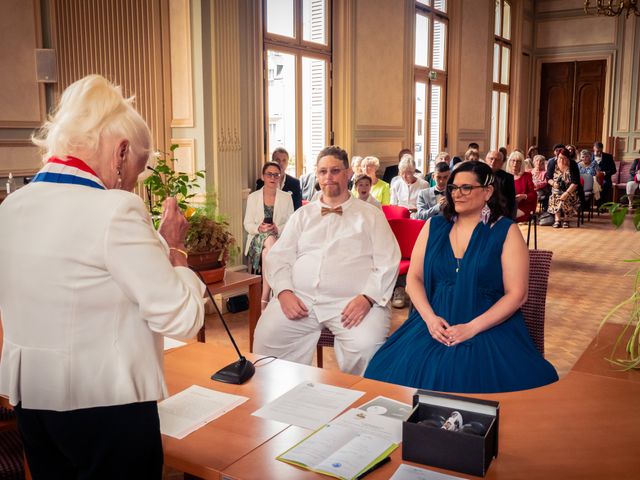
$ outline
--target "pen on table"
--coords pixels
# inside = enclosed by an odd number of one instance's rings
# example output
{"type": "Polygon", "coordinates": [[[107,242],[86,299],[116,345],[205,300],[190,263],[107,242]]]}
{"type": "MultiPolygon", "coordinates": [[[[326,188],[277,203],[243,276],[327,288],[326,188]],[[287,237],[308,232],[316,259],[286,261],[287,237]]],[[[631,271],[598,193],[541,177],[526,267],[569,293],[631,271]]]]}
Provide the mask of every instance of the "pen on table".
{"type": "Polygon", "coordinates": [[[390,456],[387,456],[379,462],[361,474],[356,477],[355,476],[355,480],[359,480],[363,478],[369,474],[370,473],[379,468],[387,463],[391,460],[390,456]]]}

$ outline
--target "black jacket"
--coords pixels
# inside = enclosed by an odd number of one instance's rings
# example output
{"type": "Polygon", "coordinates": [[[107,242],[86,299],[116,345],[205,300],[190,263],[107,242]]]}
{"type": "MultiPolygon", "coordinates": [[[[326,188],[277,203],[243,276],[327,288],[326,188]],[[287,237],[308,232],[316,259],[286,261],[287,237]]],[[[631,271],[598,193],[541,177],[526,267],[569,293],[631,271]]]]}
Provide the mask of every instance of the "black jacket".
{"type": "Polygon", "coordinates": [[[494,188],[501,191],[507,202],[508,211],[511,212],[511,218],[515,220],[517,212],[515,196],[516,196],[514,179],[513,175],[503,170],[494,171],[494,188]]]}
{"type": "MultiPolygon", "coordinates": [[[[302,196],[300,183],[298,179],[287,174],[286,175],[284,184],[282,190],[287,192],[291,192],[294,209],[295,211],[302,206],[302,196]]],[[[258,179],[256,183],[256,190],[260,189],[264,184],[263,179],[258,179]]]]}

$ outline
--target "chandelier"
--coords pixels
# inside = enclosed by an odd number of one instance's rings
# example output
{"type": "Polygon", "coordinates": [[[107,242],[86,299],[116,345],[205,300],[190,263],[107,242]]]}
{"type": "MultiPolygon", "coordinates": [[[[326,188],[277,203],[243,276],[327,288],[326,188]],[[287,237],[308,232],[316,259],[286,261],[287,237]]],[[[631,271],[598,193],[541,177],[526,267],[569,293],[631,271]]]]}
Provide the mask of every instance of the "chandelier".
{"type": "Polygon", "coordinates": [[[632,13],[637,16],[640,16],[640,12],[638,2],[638,0],[595,0],[595,7],[591,7],[591,3],[590,0],[585,0],[584,7],[585,13],[593,15],[618,16],[625,12],[626,12],[625,16],[628,18],[632,13]]]}

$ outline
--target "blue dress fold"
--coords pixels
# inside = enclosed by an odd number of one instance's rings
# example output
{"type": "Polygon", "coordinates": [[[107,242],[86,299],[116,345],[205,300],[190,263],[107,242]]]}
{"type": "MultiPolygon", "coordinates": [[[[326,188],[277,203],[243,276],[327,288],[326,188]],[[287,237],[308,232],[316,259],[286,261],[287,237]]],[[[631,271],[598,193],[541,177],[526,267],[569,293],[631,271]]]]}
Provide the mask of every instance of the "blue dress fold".
{"type": "MultiPolygon", "coordinates": [[[[473,393],[489,393],[522,390],[541,386],[559,380],[554,367],[539,354],[532,341],[519,310],[503,322],[456,346],[448,347],[432,338],[424,321],[415,309],[402,326],[393,334],[373,357],[364,375],[369,378],[412,387],[448,392],[473,393]]],[[[491,308],[504,294],[501,257],[503,245],[512,220],[503,217],[492,226],[479,223],[473,233],[463,259],[455,259],[449,238],[452,224],[440,215],[431,219],[429,235],[424,261],[424,284],[427,297],[434,312],[452,325],[467,323],[491,308]]]]}

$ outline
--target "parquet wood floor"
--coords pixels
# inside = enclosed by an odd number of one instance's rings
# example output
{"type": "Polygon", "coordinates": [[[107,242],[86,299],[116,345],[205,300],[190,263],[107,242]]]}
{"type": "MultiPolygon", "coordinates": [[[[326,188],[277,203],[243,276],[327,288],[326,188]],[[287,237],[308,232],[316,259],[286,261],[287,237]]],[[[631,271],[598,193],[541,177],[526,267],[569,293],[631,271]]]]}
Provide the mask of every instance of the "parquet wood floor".
{"type": "MultiPolygon", "coordinates": [[[[615,230],[611,224],[608,215],[600,215],[580,228],[558,229],[547,227],[538,227],[538,248],[554,251],[550,277],[546,313],[546,357],[556,368],[561,378],[568,372],[596,334],[600,321],[611,308],[630,295],[633,287],[633,277],[629,274],[632,265],[622,260],[640,256],[640,232],[635,232],[628,219],[621,229],[615,230]]],[[[248,320],[246,312],[225,316],[240,348],[248,351],[248,320]]],[[[229,341],[217,318],[209,315],[206,320],[206,341],[229,346],[229,341]]],[[[392,330],[398,328],[407,316],[407,309],[393,309],[392,330]]],[[[324,368],[337,369],[333,349],[324,348],[324,368]]],[[[526,225],[520,225],[521,230],[526,239],[526,225]]]]}

